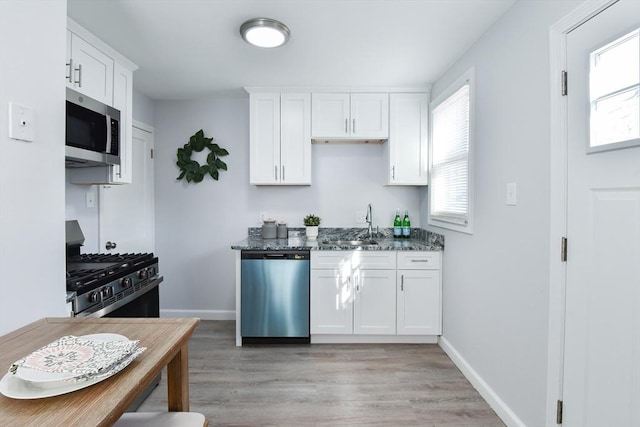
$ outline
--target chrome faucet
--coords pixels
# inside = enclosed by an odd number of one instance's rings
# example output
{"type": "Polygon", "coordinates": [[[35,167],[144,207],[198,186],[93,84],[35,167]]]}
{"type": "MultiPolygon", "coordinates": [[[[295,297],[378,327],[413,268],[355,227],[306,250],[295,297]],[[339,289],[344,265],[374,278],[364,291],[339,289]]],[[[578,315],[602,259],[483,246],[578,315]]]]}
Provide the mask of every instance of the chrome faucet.
{"type": "Polygon", "coordinates": [[[371,204],[368,204],[367,212],[366,217],[366,221],[368,224],[368,231],[369,239],[373,239],[372,212],[372,208],[371,204]]]}

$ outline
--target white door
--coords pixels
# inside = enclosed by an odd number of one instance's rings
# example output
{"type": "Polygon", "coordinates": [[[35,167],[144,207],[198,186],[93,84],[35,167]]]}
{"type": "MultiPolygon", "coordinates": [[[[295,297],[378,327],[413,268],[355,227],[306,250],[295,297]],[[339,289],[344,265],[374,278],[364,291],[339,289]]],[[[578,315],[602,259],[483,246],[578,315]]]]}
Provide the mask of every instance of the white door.
{"type": "Polygon", "coordinates": [[[568,112],[568,219],[567,228],[568,248],[566,294],[566,317],[563,392],[563,425],[581,427],[617,426],[640,427],[640,149],[638,145],[639,97],[638,36],[631,33],[640,26],[640,2],[636,0],[622,0],[567,34],[568,112]],[[616,140],[621,141],[614,145],[595,145],[616,140]]]}
{"type": "Polygon", "coordinates": [[[133,126],[132,169],[132,180],[131,184],[113,185],[99,185],[100,228],[99,237],[100,253],[144,253],[153,252],[154,246],[154,206],[153,165],[152,152],[154,141],[152,132],[133,126]]]}

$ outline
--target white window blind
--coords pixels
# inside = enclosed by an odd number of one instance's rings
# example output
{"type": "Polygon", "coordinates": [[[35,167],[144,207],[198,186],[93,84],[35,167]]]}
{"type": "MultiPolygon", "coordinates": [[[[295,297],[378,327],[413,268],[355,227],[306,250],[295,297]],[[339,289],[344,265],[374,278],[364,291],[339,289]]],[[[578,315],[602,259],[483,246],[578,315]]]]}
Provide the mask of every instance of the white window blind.
{"type": "Polygon", "coordinates": [[[470,210],[469,187],[469,178],[470,86],[468,80],[455,92],[445,100],[434,108],[432,112],[432,158],[430,198],[430,217],[438,221],[466,226],[469,221],[470,210]]]}

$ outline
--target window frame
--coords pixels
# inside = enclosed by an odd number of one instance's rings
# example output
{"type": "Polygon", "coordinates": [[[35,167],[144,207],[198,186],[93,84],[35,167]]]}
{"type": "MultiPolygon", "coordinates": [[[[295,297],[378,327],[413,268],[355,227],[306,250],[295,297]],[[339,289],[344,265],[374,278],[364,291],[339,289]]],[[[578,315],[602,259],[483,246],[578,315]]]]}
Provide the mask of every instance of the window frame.
{"type": "Polygon", "coordinates": [[[429,110],[429,124],[430,122],[428,149],[429,153],[429,170],[428,189],[427,224],[433,226],[439,227],[469,234],[473,234],[474,218],[474,181],[475,125],[475,69],[472,67],[466,71],[430,103],[429,110]],[[434,125],[433,112],[439,105],[446,101],[461,88],[468,84],[469,88],[469,120],[468,127],[469,131],[467,159],[467,180],[468,202],[467,224],[462,224],[448,221],[437,218],[431,216],[431,208],[433,187],[431,182],[433,169],[433,129],[434,125]]]}

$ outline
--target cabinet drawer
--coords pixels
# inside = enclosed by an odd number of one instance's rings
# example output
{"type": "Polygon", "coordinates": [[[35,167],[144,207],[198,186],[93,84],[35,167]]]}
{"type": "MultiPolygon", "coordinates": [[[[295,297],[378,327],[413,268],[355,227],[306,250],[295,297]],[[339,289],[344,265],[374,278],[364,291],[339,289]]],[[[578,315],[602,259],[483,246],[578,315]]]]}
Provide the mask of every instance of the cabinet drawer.
{"type": "Polygon", "coordinates": [[[417,269],[421,270],[428,269],[441,269],[441,252],[424,252],[402,251],[397,253],[397,269],[417,269]]]}
{"type": "Polygon", "coordinates": [[[394,251],[361,251],[312,251],[311,256],[311,269],[340,269],[346,267],[350,269],[396,269],[396,257],[394,251]]]}

